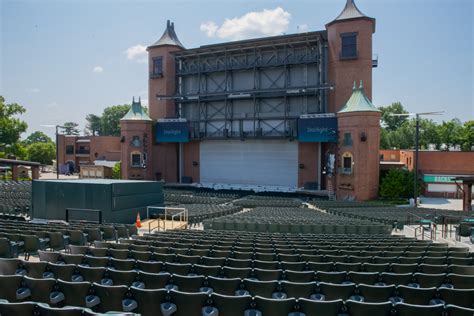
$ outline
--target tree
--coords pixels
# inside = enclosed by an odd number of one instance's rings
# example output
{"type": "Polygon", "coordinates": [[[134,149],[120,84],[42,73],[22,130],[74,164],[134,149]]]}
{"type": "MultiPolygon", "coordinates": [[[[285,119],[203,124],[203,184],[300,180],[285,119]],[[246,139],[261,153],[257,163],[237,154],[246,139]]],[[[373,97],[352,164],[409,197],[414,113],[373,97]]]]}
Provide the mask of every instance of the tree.
{"type": "Polygon", "coordinates": [[[461,145],[462,141],[463,125],[459,119],[456,118],[446,122],[443,121],[438,130],[441,143],[446,145],[448,150],[450,147],[454,147],[457,145],[461,145]]]}
{"type": "Polygon", "coordinates": [[[120,136],[120,119],[124,117],[126,113],[131,109],[131,105],[123,104],[125,105],[118,105],[105,108],[101,117],[101,135],[112,136],[120,136]]]}
{"type": "Polygon", "coordinates": [[[51,138],[44,133],[40,131],[35,131],[26,138],[23,142],[23,144],[27,146],[32,144],[35,143],[51,143],[53,142],[51,138]]]}
{"type": "Polygon", "coordinates": [[[114,166],[112,170],[112,179],[121,179],[121,162],[117,162],[114,166]]]}
{"type": "Polygon", "coordinates": [[[382,113],[381,118],[383,124],[387,130],[393,131],[400,127],[403,123],[407,121],[407,116],[392,116],[392,114],[406,114],[408,113],[400,102],[395,102],[388,106],[384,107],[379,107],[382,113]]]}
{"type": "Polygon", "coordinates": [[[86,133],[88,133],[92,135],[93,136],[97,136],[102,134],[101,132],[102,128],[101,123],[101,117],[94,114],[88,114],[86,117],[87,124],[86,125],[86,133]]]}
{"type": "Polygon", "coordinates": [[[36,142],[38,143],[33,143],[27,147],[27,158],[28,160],[37,162],[48,165],[52,164],[52,161],[55,157],[55,145],[51,142],[46,143],[42,142],[36,142]]]}
{"type": "Polygon", "coordinates": [[[5,99],[0,95],[0,155],[4,156],[13,155],[19,152],[20,147],[19,142],[21,134],[25,132],[27,128],[27,123],[18,118],[17,116],[26,112],[25,108],[17,103],[5,104],[5,99]]]}
{"type": "MultiPolygon", "coordinates": [[[[413,197],[414,172],[411,172],[405,169],[390,169],[387,173],[381,180],[380,185],[380,196],[386,198],[406,198],[413,197]]],[[[422,188],[423,183],[419,180],[417,184],[417,195],[420,195],[422,188]]]]}
{"type": "Polygon", "coordinates": [[[67,135],[79,135],[78,124],[74,122],[67,122],[63,124],[64,130],[64,134],[67,135]]]}
{"type": "Polygon", "coordinates": [[[466,151],[470,151],[473,150],[474,144],[474,120],[471,120],[464,123],[463,128],[461,135],[461,146],[462,150],[466,151]]]}

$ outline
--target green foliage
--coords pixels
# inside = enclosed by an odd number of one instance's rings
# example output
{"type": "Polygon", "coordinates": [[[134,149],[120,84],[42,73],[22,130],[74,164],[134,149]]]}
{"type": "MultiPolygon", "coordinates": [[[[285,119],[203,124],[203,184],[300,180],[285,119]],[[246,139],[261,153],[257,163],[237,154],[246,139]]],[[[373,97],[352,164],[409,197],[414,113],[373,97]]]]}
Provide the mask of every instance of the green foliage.
{"type": "Polygon", "coordinates": [[[50,142],[47,143],[43,142],[37,142],[33,143],[27,147],[27,160],[38,162],[44,164],[51,165],[56,153],[54,143],[50,142]]]}
{"type": "Polygon", "coordinates": [[[379,109],[382,112],[381,117],[383,124],[388,131],[393,131],[399,128],[403,123],[407,121],[407,116],[393,116],[393,114],[406,114],[408,113],[404,108],[400,102],[395,102],[388,106],[384,107],[379,107],[379,109]]]}
{"type": "Polygon", "coordinates": [[[463,126],[459,119],[453,119],[447,122],[443,121],[439,128],[439,135],[441,143],[446,144],[448,148],[452,146],[461,145],[462,142],[463,126]]]}
{"type": "Polygon", "coordinates": [[[0,154],[6,156],[10,155],[14,155],[19,152],[21,148],[16,144],[19,142],[21,134],[26,131],[27,127],[27,123],[16,117],[21,114],[25,113],[26,109],[20,105],[16,103],[6,104],[3,96],[0,96],[0,154]]]}
{"type": "MultiPolygon", "coordinates": [[[[380,185],[380,191],[379,193],[382,198],[388,198],[393,199],[406,198],[413,197],[414,172],[411,172],[405,169],[390,169],[387,173],[381,180],[380,185]]],[[[423,183],[418,179],[417,190],[418,191],[417,196],[421,193],[423,183]]]]}
{"type": "MultiPolygon", "coordinates": [[[[86,117],[87,123],[86,128],[86,132],[92,135],[109,136],[120,136],[120,121],[126,114],[130,110],[131,106],[130,104],[125,104],[121,105],[117,105],[105,108],[103,112],[100,116],[93,114],[88,114],[86,117]]],[[[148,114],[148,107],[143,107],[144,112],[148,114]]]]}
{"type": "MultiPolygon", "coordinates": [[[[458,146],[467,151],[471,149],[474,144],[474,124],[471,120],[463,125],[459,119],[455,119],[439,124],[430,119],[424,118],[420,118],[419,123],[419,149],[427,149],[431,143],[436,149],[440,149],[458,146]]],[[[380,149],[415,149],[416,119],[403,116],[393,116],[390,114],[401,114],[407,112],[399,102],[383,107],[378,108],[382,111],[382,125],[380,143],[380,149]]]]}
{"type": "Polygon", "coordinates": [[[131,105],[126,104],[122,105],[118,105],[105,108],[101,117],[101,135],[112,136],[120,136],[120,119],[124,117],[126,113],[130,110],[131,105]]]}
{"type": "Polygon", "coordinates": [[[115,179],[121,179],[121,162],[117,162],[113,168],[112,171],[112,178],[115,179]]]}
{"type": "Polygon", "coordinates": [[[86,117],[87,124],[86,125],[86,133],[87,133],[93,136],[97,136],[102,134],[101,132],[102,128],[101,123],[101,117],[94,114],[88,114],[86,117]]]}
{"type": "Polygon", "coordinates": [[[64,129],[63,133],[66,135],[79,135],[78,124],[74,122],[66,122],[62,125],[64,129]]]}
{"type": "Polygon", "coordinates": [[[23,142],[24,145],[27,146],[36,143],[51,143],[53,142],[51,138],[49,137],[44,133],[40,131],[35,131],[26,138],[23,142]]]}
{"type": "Polygon", "coordinates": [[[462,150],[467,151],[473,150],[474,144],[474,120],[471,120],[464,123],[464,127],[460,138],[462,150]]]}

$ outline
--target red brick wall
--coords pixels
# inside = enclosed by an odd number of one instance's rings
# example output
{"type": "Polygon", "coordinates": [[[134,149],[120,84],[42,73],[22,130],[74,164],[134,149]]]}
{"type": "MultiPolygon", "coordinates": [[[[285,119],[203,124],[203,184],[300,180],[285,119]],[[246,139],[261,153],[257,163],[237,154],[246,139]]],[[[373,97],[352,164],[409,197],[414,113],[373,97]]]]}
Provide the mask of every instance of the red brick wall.
{"type": "Polygon", "coordinates": [[[336,157],[336,165],[338,169],[342,168],[342,155],[346,152],[353,154],[353,173],[349,175],[338,172],[336,190],[338,198],[346,196],[353,196],[359,201],[374,199],[378,197],[379,177],[379,170],[380,166],[379,161],[380,125],[380,112],[356,112],[352,113],[344,113],[338,114],[339,144],[338,153],[336,157]],[[343,141],[344,133],[350,132],[352,136],[352,146],[344,146],[343,141]],[[361,135],[364,131],[366,135],[366,142],[361,141],[361,135]]]}
{"type": "MultiPolygon", "coordinates": [[[[474,175],[474,152],[438,151],[419,151],[419,172],[430,174],[449,174],[454,175],[458,174],[463,175],[474,175]]],[[[400,150],[400,161],[406,164],[409,170],[414,170],[415,152],[411,150],[400,150]],[[409,162],[408,165],[406,162],[407,157],[409,162]],[[411,164],[410,162],[411,157],[411,164]]]]}
{"type": "Polygon", "coordinates": [[[353,82],[363,80],[365,94],[372,100],[372,44],[373,22],[366,19],[356,19],[358,20],[341,21],[327,26],[328,41],[329,45],[328,68],[328,79],[329,83],[334,85],[334,90],[328,92],[328,112],[337,112],[348,100],[352,92],[353,82]],[[350,33],[357,32],[357,43],[358,59],[340,60],[341,44],[341,33],[350,33]]]}
{"type": "Polygon", "coordinates": [[[169,118],[176,117],[175,100],[158,100],[156,95],[174,95],[176,87],[175,68],[175,59],[171,52],[182,50],[180,47],[174,46],[160,46],[160,47],[149,48],[149,73],[152,73],[153,61],[153,57],[163,57],[163,77],[159,78],[149,78],[149,109],[150,117],[154,120],[161,118],[169,118]]]}
{"type": "Polygon", "coordinates": [[[63,164],[67,161],[71,160],[78,164],[80,160],[84,161],[88,160],[92,164],[94,160],[105,158],[107,160],[113,160],[117,161],[120,160],[121,152],[120,137],[114,136],[73,136],[59,135],[58,140],[59,163],[63,164]],[[90,149],[90,155],[78,157],[74,154],[70,155],[66,155],[66,145],[70,145],[74,146],[75,150],[79,149],[79,143],[75,143],[79,139],[87,139],[91,141],[88,143],[80,143],[90,149]]]}
{"type": "Polygon", "coordinates": [[[379,150],[379,154],[384,156],[382,161],[395,162],[400,162],[400,150],[379,150]]]}
{"type": "Polygon", "coordinates": [[[200,141],[191,141],[183,144],[183,176],[187,176],[192,177],[193,183],[198,183],[200,180],[200,141]],[[193,162],[197,162],[198,164],[197,166],[193,166],[193,162]]]}
{"type": "Polygon", "coordinates": [[[318,175],[319,171],[318,167],[319,147],[319,143],[298,143],[298,163],[304,165],[303,169],[298,168],[298,187],[303,187],[306,182],[318,182],[318,175]]]}
{"type": "Polygon", "coordinates": [[[121,134],[124,138],[124,140],[121,144],[121,158],[122,166],[121,164],[122,179],[135,179],[154,180],[153,166],[149,164],[154,161],[152,141],[153,136],[152,133],[152,121],[121,121],[121,134]],[[147,169],[131,167],[131,154],[134,150],[144,154],[143,138],[145,132],[148,138],[147,147],[147,169]],[[143,144],[139,147],[132,147],[131,142],[134,136],[139,136],[143,144]]]}
{"type": "MultiPolygon", "coordinates": [[[[149,49],[149,73],[152,73],[153,61],[154,57],[163,56],[163,78],[149,78],[149,110],[150,116],[154,121],[160,118],[172,118],[176,117],[176,108],[174,100],[158,100],[156,95],[174,95],[176,88],[175,65],[175,61],[174,57],[171,53],[175,51],[181,50],[181,48],[176,46],[160,46],[149,49]]],[[[154,159],[152,162],[153,173],[161,175],[162,179],[168,182],[178,182],[178,165],[177,144],[161,144],[153,146],[154,159]]]]}

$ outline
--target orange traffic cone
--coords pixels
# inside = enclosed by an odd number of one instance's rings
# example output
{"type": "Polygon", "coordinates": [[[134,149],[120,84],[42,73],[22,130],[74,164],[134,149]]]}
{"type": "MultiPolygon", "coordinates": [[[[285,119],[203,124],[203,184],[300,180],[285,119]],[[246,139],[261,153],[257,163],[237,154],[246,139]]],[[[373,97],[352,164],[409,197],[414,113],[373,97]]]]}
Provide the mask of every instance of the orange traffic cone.
{"type": "Polygon", "coordinates": [[[141,228],[142,227],[141,223],[140,214],[141,213],[137,212],[136,222],[136,226],[137,228],[141,228]]]}

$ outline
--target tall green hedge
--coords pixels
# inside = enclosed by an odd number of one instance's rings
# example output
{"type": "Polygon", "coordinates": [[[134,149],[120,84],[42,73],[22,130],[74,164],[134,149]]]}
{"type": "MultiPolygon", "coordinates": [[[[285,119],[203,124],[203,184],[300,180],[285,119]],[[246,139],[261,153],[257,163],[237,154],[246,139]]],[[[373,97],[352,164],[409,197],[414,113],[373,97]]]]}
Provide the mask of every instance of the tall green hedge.
{"type": "Polygon", "coordinates": [[[121,162],[117,162],[113,168],[112,171],[112,178],[115,179],[121,179],[121,162]]]}
{"type": "MultiPolygon", "coordinates": [[[[414,172],[409,171],[405,169],[390,169],[386,174],[381,180],[380,185],[380,190],[379,195],[383,198],[409,198],[413,196],[414,172]]],[[[420,180],[418,180],[417,188],[418,196],[422,192],[423,182],[420,180]]]]}

